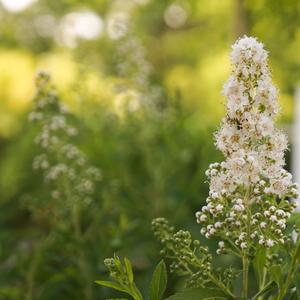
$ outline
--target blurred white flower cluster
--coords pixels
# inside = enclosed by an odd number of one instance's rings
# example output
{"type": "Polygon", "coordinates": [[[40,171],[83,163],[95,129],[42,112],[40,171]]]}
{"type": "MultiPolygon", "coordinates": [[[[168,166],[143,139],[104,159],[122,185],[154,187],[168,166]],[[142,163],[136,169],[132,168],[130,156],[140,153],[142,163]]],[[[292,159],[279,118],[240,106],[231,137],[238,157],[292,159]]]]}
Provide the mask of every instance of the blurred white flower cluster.
{"type": "MultiPolygon", "coordinates": [[[[288,145],[286,136],[282,131],[274,127],[274,119],[279,111],[276,88],[273,86],[267,60],[268,55],[261,44],[254,38],[245,36],[237,41],[232,47],[231,60],[233,69],[232,74],[224,87],[223,93],[227,100],[227,113],[222,122],[222,126],[216,135],[216,147],[224,153],[225,158],[224,162],[211,164],[206,173],[210,180],[210,190],[206,205],[196,214],[197,222],[204,225],[200,232],[208,238],[215,235],[235,244],[241,251],[247,251],[257,243],[267,247],[271,247],[279,243],[284,243],[289,238],[284,233],[287,221],[296,205],[290,198],[298,198],[297,185],[292,182],[292,175],[284,169],[284,153],[288,145]]],[[[217,252],[220,253],[226,248],[223,243],[217,252]]]]}
{"type": "Polygon", "coordinates": [[[49,76],[41,72],[37,77],[37,93],[35,97],[33,110],[29,113],[29,120],[38,123],[39,127],[39,131],[35,138],[35,143],[40,145],[41,153],[34,158],[33,165],[33,169],[43,171],[45,181],[51,184],[53,188],[51,195],[54,199],[64,200],[64,204],[70,201],[81,201],[86,203],[90,203],[92,194],[93,194],[96,182],[101,179],[101,173],[99,169],[89,164],[85,156],[75,145],[70,142],[70,138],[74,137],[77,133],[76,129],[68,124],[68,114],[66,108],[60,103],[55,90],[51,85],[49,76]]]}
{"type": "Polygon", "coordinates": [[[137,34],[134,22],[134,12],[137,7],[142,4],[147,4],[149,0],[135,0],[123,1],[116,0],[111,7],[111,11],[108,15],[107,26],[107,32],[109,37],[114,41],[115,53],[114,57],[116,70],[118,77],[118,81],[115,87],[117,95],[114,102],[116,111],[120,114],[137,112],[143,109],[152,108],[156,107],[162,98],[162,92],[161,88],[151,82],[153,74],[153,67],[147,58],[147,52],[140,39],[137,34]]]}

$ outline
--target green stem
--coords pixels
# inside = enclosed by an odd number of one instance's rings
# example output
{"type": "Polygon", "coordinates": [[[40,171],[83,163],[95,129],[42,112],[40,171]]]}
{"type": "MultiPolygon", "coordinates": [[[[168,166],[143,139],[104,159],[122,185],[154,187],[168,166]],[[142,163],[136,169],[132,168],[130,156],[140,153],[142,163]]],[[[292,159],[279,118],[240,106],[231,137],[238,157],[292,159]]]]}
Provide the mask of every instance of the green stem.
{"type": "Polygon", "coordinates": [[[92,283],[93,281],[91,277],[90,265],[86,256],[85,252],[82,248],[83,243],[82,242],[84,237],[81,228],[81,216],[80,203],[73,199],[71,190],[72,190],[69,180],[65,176],[65,189],[68,203],[71,203],[72,207],[71,212],[71,219],[75,237],[76,241],[76,245],[79,257],[77,262],[80,273],[85,277],[85,287],[84,289],[85,299],[89,300],[93,300],[93,287],[92,283]]]}
{"type": "MultiPolygon", "coordinates": [[[[261,292],[262,291],[271,283],[273,282],[269,282],[268,284],[265,284],[266,280],[267,270],[265,266],[263,269],[263,274],[261,282],[259,282],[259,288],[261,292]]],[[[259,293],[258,300],[263,300],[262,296],[260,296],[260,292],[259,293]]]]}
{"type": "MultiPolygon", "coordinates": [[[[242,293],[242,297],[247,298],[248,296],[248,283],[249,263],[249,259],[248,250],[246,249],[242,256],[243,272],[243,276],[242,293]]],[[[249,208],[249,203],[250,187],[248,187],[246,192],[245,194],[244,203],[246,207],[247,215],[246,229],[247,231],[247,246],[249,249],[250,243],[250,226],[251,212],[249,208]]]]}
{"type": "MultiPolygon", "coordinates": [[[[233,298],[235,297],[233,293],[218,279],[212,274],[210,273],[208,273],[208,276],[212,282],[224,292],[230,297],[233,298]]],[[[192,274],[192,272],[186,264],[185,268],[186,266],[187,271],[191,274],[192,274]]],[[[201,268],[202,266],[201,264],[199,265],[196,264],[195,266],[201,268]]]]}
{"type": "Polygon", "coordinates": [[[90,265],[86,256],[84,249],[82,249],[82,245],[83,245],[82,241],[84,237],[83,236],[81,228],[80,212],[80,208],[79,204],[77,202],[73,203],[72,211],[72,215],[74,230],[79,257],[78,264],[80,270],[85,277],[86,281],[85,284],[86,284],[84,292],[85,294],[85,298],[89,300],[93,300],[93,290],[91,276],[90,265]]]}
{"type": "Polygon", "coordinates": [[[35,286],[35,282],[40,265],[42,264],[43,254],[47,251],[48,245],[51,241],[51,236],[50,234],[40,241],[34,253],[30,268],[29,267],[29,272],[26,277],[28,286],[28,290],[25,297],[26,300],[31,300],[35,299],[34,290],[35,286]]]}
{"type": "Polygon", "coordinates": [[[222,238],[224,239],[231,245],[233,249],[230,249],[230,251],[234,254],[239,257],[242,257],[240,249],[228,238],[226,237],[227,238],[222,238]],[[233,250],[234,249],[236,250],[233,250]]]}
{"type": "Polygon", "coordinates": [[[247,298],[248,294],[248,279],[249,263],[248,255],[244,255],[243,258],[243,282],[242,297],[247,298]]]}
{"type": "Polygon", "coordinates": [[[283,286],[279,291],[279,293],[277,299],[278,300],[282,300],[285,295],[287,292],[290,285],[292,281],[297,268],[298,263],[300,254],[300,238],[298,238],[298,242],[294,255],[292,259],[291,266],[286,280],[283,286]]]}
{"type": "Polygon", "coordinates": [[[211,274],[208,275],[212,282],[222,290],[229,296],[232,298],[234,298],[235,297],[233,293],[221,282],[211,274]]]}

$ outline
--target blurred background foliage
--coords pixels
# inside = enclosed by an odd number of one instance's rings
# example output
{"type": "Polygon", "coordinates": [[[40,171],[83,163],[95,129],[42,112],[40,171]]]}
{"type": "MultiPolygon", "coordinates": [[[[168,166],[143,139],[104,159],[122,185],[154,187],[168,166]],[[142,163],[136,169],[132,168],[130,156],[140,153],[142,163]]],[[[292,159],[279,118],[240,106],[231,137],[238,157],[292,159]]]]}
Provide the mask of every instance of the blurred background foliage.
{"type": "Polygon", "coordinates": [[[270,53],[270,62],[275,83],[279,87],[282,110],[279,122],[288,128],[293,119],[293,97],[300,75],[300,2],[295,0],[88,0],[0,0],[0,7],[0,214],[0,299],[104,299],[112,296],[107,290],[93,285],[93,281],[105,276],[102,259],[115,253],[128,256],[132,260],[138,275],[138,282],[145,288],[154,264],[158,259],[158,246],[151,235],[150,224],[152,217],[163,216],[169,218],[171,222],[198,233],[193,214],[205,200],[207,194],[204,173],[209,163],[220,160],[220,154],[214,149],[213,135],[224,112],[220,90],[230,71],[229,57],[230,45],[243,34],[253,35],[263,42],[270,53]],[[102,181],[96,185],[92,202],[81,210],[81,228],[84,233],[81,242],[75,239],[69,218],[52,220],[49,212],[64,209],[64,203],[52,203],[51,187],[45,183],[41,174],[32,170],[32,163],[39,150],[33,139],[41,128],[27,121],[35,92],[34,77],[39,69],[50,73],[62,102],[70,108],[72,125],[77,128],[78,134],[72,141],[102,173],[102,181]],[[88,268],[86,273],[81,272],[81,261],[88,268]]]}

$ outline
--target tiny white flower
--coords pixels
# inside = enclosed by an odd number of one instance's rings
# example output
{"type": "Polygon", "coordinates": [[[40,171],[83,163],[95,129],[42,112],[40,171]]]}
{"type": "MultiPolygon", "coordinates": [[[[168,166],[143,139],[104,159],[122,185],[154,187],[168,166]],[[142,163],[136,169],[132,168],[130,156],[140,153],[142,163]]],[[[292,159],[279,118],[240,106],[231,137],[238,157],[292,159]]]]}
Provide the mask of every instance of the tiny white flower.
{"type": "Polygon", "coordinates": [[[249,163],[253,163],[255,160],[253,156],[249,156],[248,155],[247,160],[249,163]]]}
{"type": "Polygon", "coordinates": [[[266,240],[266,243],[267,247],[273,247],[274,245],[274,241],[270,239],[266,240]]]}
{"type": "Polygon", "coordinates": [[[236,203],[240,205],[244,204],[243,203],[243,200],[239,198],[239,199],[236,200],[236,203]]]}
{"type": "Polygon", "coordinates": [[[217,212],[221,212],[222,211],[224,206],[220,204],[218,204],[215,209],[216,209],[217,212]]]}
{"type": "Polygon", "coordinates": [[[224,248],[225,246],[225,245],[224,241],[219,241],[218,245],[220,249],[221,248],[224,248]]]}
{"type": "Polygon", "coordinates": [[[216,227],[214,228],[221,228],[222,227],[222,223],[218,221],[219,222],[216,222],[214,226],[216,227]]]}
{"type": "Polygon", "coordinates": [[[212,169],[210,175],[213,176],[217,175],[218,171],[216,169],[212,169]]]}
{"type": "Polygon", "coordinates": [[[207,215],[203,214],[202,214],[199,219],[201,223],[202,222],[205,222],[207,219],[207,215]]]}
{"type": "Polygon", "coordinates": [[[285,212],[282,210],[280,209],[276,211],[276,215],[279,216],[284,217],[285,216],[285,212]]]}
{"type": "Polygon", "coordinates": [[[215,234],[216,230],[215,228],[211,228],[209,231],[210,235],[211,235],[215,234]]]}
{"type": "Polygon", "coordinates": [[[246,242],[242,242],[240,245],[241,248],[243,249],[247,248],[247,243],[246,242]]]}
{"type": "Polygon", "coordinates": [[[265,228],[266,226],[266,222],[261,222],[260,225],[261,228],[265,228]]]}
{"type": "Polygon", "coordinates": [[[207,209],[209,210],[213,208],[214,208],[213,204],[209,202],[207,205],[207,209]]]}
{"type": "Polygon", "coordinates": [[[212,198],[215,199],[219,197],[218,193],[217,192],[213,192],[211,195],[212,198]]]}
{"type": "Polygon", "coordinates": [[[239,240],[242,240],[240,241],[244,240],[244,239],[246,235],[244,232],[242,232],[239,237],[239,240]]]}
{"type": "Polygon", "coordinates": [[[277,225],[283,229],[287,228],[286,227],[285,221],[283,220],[278,220],[277,223],[277,225]]]}
{"type": "Polygon", "coordinates": [[[207,206],[203,206],[201,210],[203,211],[201,212],[207,212],[208,210],[207,206]]]}
{"type": "Polygon", "coordinates": [[[233,211],[231,211],[229,215],[230,215],[231,218],[234,218],[236,215],[237,214],[233,211]]]}
{"type": "Polygon", "coordinates": [[[257,224],[258,220],[254,218],[251,220],[251,224],[253,225],[257,224]]]}
{"type": "Polygon", "coordinates": [[[245,208],[244,205],[240,204],[235,204],[233,207],[234,210],[238,212],[240,212],[244,211],[245,208]]]}

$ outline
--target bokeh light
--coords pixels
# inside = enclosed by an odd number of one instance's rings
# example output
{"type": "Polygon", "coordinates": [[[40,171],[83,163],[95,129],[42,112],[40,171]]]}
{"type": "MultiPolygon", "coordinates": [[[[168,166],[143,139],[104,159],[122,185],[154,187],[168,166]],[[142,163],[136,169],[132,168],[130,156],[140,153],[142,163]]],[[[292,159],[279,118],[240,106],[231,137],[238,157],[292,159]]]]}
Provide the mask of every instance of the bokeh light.
{"type": "Polygon", "coordinates": [[[63,17],[60,23],[61,37],[62,42],[66,45],[70,47],[76,47],[78,40],[82,39],[89,40],[94,40],[101,36],[103,32],[103,26],[104,28],[103,22],[100,16],[93,12],[89,11],[85,11],[81,12],[75,12],[69,13],[63,17]]]}
{"type": "Polygon", "coordinates": [[[25,9],[31,6],[34,2],[39,1],[37,0],[1,0],[2,5],[9,11],[13,13],[17,13],[20,12],[25,9]]]}
{"type": "Polygon", "coordinates": [[[182,27],[185,23],[188,17],[187,12],[184,7],[176,3],[174,3],[167,7],[167,8],[164,14],[164,19],[167,25],[172,28],[176,29],[182,27]]]}

